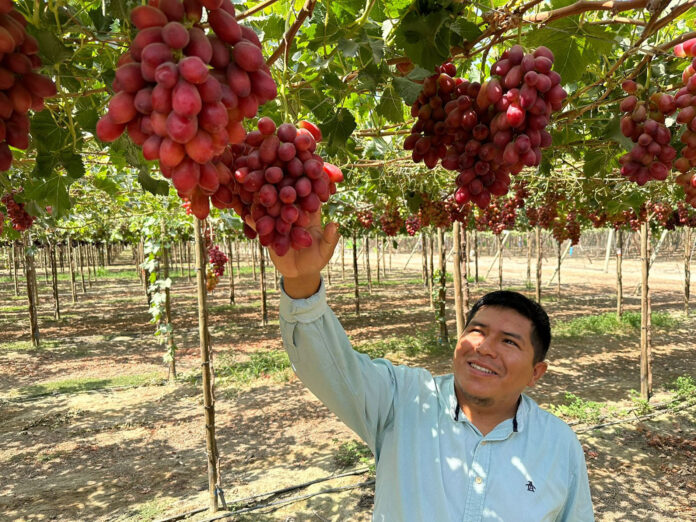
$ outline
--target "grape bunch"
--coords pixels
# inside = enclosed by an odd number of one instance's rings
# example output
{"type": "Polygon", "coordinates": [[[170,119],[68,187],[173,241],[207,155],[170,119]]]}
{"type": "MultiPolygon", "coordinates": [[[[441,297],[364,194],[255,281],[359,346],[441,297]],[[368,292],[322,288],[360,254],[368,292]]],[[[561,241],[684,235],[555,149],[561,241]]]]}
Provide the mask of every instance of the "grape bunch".
{"type": "Polygon", "coordinates": [[[382,231],[388,236],[396,236],[404,226],[404,221],[399,212],[398,208],[394,205],[388,205],[379,219],[382,231]]]}
{"type": "Polygon", "coordinates": [[[679,110],[676,121],[686,127],[681,135],[680,140],[684,146],[680,151],[680,155],[674,163],[674,167],[681,173],[676,177],[676,183],[683,187],[686,194],[686,201],[696,208],[696,174],[692,170],[696,165],[696,50],[694,46],[696,39],[691,39],[674,47],[675,54],[680,57],[694,57],[691,64],[686,67],[682,75],[683,86],[676,92],[675,103],[679,110]]]}
{"type": "Polygon", "coordinates": [[[546,192],[541,203],[538,207],[525,206],[525,213],[528,219],[530,226],[534,227],[539,226],[543,229],[549,229],[556,218],[558,214],[558,202],[562,199],[561,195],[554,192],[546,192]]]}
{"type": "Polygon", "coordinates": [[[368,210],[358,210],[356,215],[358,223],[365,229],[371,229],[374,219],[372,211],[368,210]]]}
{"type": "Polygon", "coordinates": [[[662,202],[653,202],[648,205],[648,210],[652,213],[657,224],[667,230],[674,230],[679,223],[679,219],[677,214],[670,205],[662,202]]]}
{"type": "Polygon", "coordinates": [[[457,221],[461,223],[467,223],[472,213],[472,209],[470,201],[461,205],[457,204],[452,194],[445,200],[445,204],[448,214],[449,212],[451,222],[457,221]]]}
{"type": "Polygon", "coordinates": [[[24,31],[27,22],[23,16],[15,10],[11,0],[0,1],[0,171],[7,171],[11,166],[13,158],[10,146],[19,149],[26,150],[29,145],[30,120],[27,114],[30,109],[36,112],[44,109],[44,99],[56,96],[56,87],[52,80],[35,72],[42,64],[38,54],[39,48],[36,39],[24,31]]]}
{"type": "Polygon", "coordinates": [[[501,196],[508,192],[511,174],[517,174],[526,166],[537,166],[541,160],[541,149],[551,145],[551,136],[545,129],[549,122],[552,112],[560,109],[567,94],[561,85],[561,76],[552,70],[554,55],[548,48],[542,46],[527,55],[521,46],[516,45],[504,52],[499,60],[491,68],[492,77],[482,84],[452,77],[442,71],[424,81],[424,87],[411,111],[418,119],[404,145],[405,150],[412,150],[412,158],[417,162],[423,159],[428,167],[433,168],[440,157],[444,168],[457,171],[455,198],[459,205],[471,200],[480,208],[485,208],[490,202],[491,196],[501,196]],[[444,116],[436,105],[443,103],[444,116]]]}
{"type": "Polygon", "coordinates": [[[421,219],[419,215],[411,215],[406,218],[405,223],[405,227],[407,232],[409,236],[413,236],[418,233],[418,232],[422,227],[421,219]]]}
{"type": "Polygon", "coordinates": [[[14,198],[14,193],[5,193],[0,200],[5,205],[7,212],[12,224],[13,229],[19,231],[24,231],[28,229],[33,225],[34,217],[27,213],[24,208],[24,204],[16,202],[14,198]]]}
{"type": "Polygon", "coordinates": [[[446,63],[436,69],[436,74],[427,78],[423,82],[423,88],[417,99],[411,107],[411,115],[417,119],[411,130],[411,135],[405,139],[404,150],[412,150],[412,160],[417,163],[421,161],[430,169],[434,168],[439,160],[444,158],[448,147],[454,140],[454,136],[447,131],[446,118],[447,114],[444,108],[453,98],[455,94],[455,88],[464,81],[460,78],[454,78],[457,68],[451,63],[446,63]]]}
{"type": "Polygon", "coordinates": [[[673,114],[677,108],[675,100],[671,95],[664,93],[654,93],[648,102],[639,100],[635,94],[638,90],[638,86],[633,80],[625,80],[621,86],[630,95],[623,99],[620,105],[620,110],[626,114],[621,118],[621,131],[623,135],[631,139],[635,144],[629,153],[622,156],[619,160],[621,166],[621,174],[641,186],[651,180],[664,180],[668,177],[672,163],[677,154],[676,149],[670,145],[671,133],[664,123],[665,116],[673,114]]]}
{"type": "Polygon", "coordinates": [[[209,263],[210,263],[213,274],[220,278],[224,273],[224,269],[225,265],[228,261],[228,257],[221,251],[217,245],[215,245],[208,249],[209,263]]]}
{"type": "Polygon", "coordinates": [[[191,201],[187,198],[183,197],[185,198],[182,198],[182,207],[185,211],[186,215],[192,215],[193,213],[191,207],[191,201]]]}
{"type": "Polygon", "coordinates": [[[223,155],[221,162],[232,175],[220,189],[221,194],[216,205],[220,204],[225,208],[233,208],[244,219],[250,215],[257,226],[255,231],[245,223],[244,234],[252,240],[258,234],[261,244],[272,248],[280,256],[285,255],[291,247],[298,250],[308,247],[312,244],[312,238],[306,228],[310,221],[310,214],[314,212],[336,192],[336,184],[344,180],[340,168],[324,161],[316,152],[317,142],[321,140],[321,131],[310,122],[302,122],[299,129],[287,122],[277,127],[271,118],[264,117],[259,119],[256,130],[248,133],[243,143],[235,147],[236,154],[223,155]]]}
{"type": "Polygon", "coordinates": [[[446,202],[441,200],[433,200],[428,194],[422,194],[420,207],[418,213],[422,226],[427,226],[431,225],[437,228],[448,228],[452,224],[452,220],[450,212],[446,202]]]}
{"type": "Polygon", "coordinates": [[[113,86],[115,94],[109,102],[108,111],[97,123],[97,137],[104,142],[114,141],[125,131],[136,145],[141,146],[146,160],[158,160],[162,175],[172,181],[180,196],[190,199],[192,212],[201,220],[208,216],[211,197],[214,204],[228,195],[223,187],[231,175],[219,159],[229,145],[243,142],[246,134],[241,122],[245,118],[253,118],[262,104],[276,97],[277,88],[263,57],[260,42],[253,29],[237,24],[234,6],[230,0],[150,0],[149,4],[135,7],[130,14],[132,23],[138,30],[129,51],[120,58],[113,86]],[[207,24],[213,31],[206,34],[201,22],[204,6],[207,12],[207,24]]]}
{"type": "Polygon", "coordinates": [[[558,243],[563,243],[566,239],[571,239],[571,246],[575,246],[579,243],[581,232],[579,217],[577,211],[571,210],[564,216],[558,215],[553,221],[551,228],[552,235],[558,243]]]}
{"type": "Polygon", "coordinates": [[[496,235],[500,235],[505,230],[510,230],[514,227],[517,215],[517,202],[515,198],[496,198],[489,206],[481,210],[476,221],[476,230],[483,231],[489,230],[496,235]]]}
{"type": "Polygon", "coordinates": [[[594,228],[603,228],[606,224],[610,217],[604,212],[590,211],[586,213],[585,217],[592,223],[594,228]]]}

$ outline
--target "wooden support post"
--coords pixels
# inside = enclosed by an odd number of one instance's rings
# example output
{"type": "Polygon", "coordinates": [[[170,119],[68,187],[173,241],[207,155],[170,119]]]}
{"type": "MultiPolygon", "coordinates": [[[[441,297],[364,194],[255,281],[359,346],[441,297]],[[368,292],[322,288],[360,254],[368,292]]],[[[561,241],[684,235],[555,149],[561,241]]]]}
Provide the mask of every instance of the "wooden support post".
{"type": "Polygon", "coordinates": [[[219,487],[219,457],[215,435],[215,406],[213,385],[211,345],[208,324],[206,273],[207,257],[203,232],[203,222],[195,218],[195,249],[197,281],[198,309],[199,332],[201,361],[203,398],[205,422],[208,480],[209,510],[215,513],[218,509],[217,491],[219,487]]]}
{"type": "Polygon", "coordinates": [[[354,293],[355,309],[356,315],[360,315],[359,283],[358,270],[358,254],[357,250],[358,246],[357,237],[357,232],[353,231],[353,246],[352,250],[353,254],[353,260],[354,282],[354,293]]]}
{"type": "Polygon", "coordinates": [[[648,283],[649,275],[649,253],[648,249],[649,239],[649,227],[646,221],[641,224],[640,232],[641,250],[641,327],[640,350],[640,380],[641,398],[648,401],[653,393],[650,387],[650,374],[649,327],[649,287],[648,283]]]}
{"type": "Polygon", "coordinates": [[[446,253],[444,233],[444,228],[438,228],[438,246],[440,262],[440,272],[438,298],[438,320],[440,328],[440,343],[446,346],[449,344],[449,340],[446,319],[446,253]]]}
{"type": "Polygon", "coordinates": [[[458,340],[464,330],[463,294],[462,285],[462,272],[461,225],[460,221],[455,221],[453,228],[454,256],[453,263],[454,289],[455,311],[457,338],[458,340]]]}
{"type": "Polygon", "coordinates": [[[623,243],[623,232],[620,228],[616,234],[616,269],[617,291],[616,314],[618,319],[620,319],[623,313],[623,292],[622,269],[623,251],[622,253],[623,243]]]}
{"type": "Polygon", "coordinates": [[[258,253],[260,281],[261,299],[261,312],[262,318],[261,325],[265,327],[268,323],[267,298],[265,278],[265,261],[264,248],[259,241],[258,244],[258,253]]]}
{"type": "Polygon", "coordinates": [[[32,246],[29,230],[22,233],[23,241],[25,261],[24,264],[27,289],[27,294],[30,322],[30,332],[32,344],[37,349],[40,345],[40,341],[37,311],[38,304],[36,286],[35,250],[32,246]]]}
{"type": "Polygon", "coordinates": [[[541,228],[538,224],[535,229],[536,241],[537,258],[536,265],[536,283],[535,290],[536,288],[535,297],[537,303],[541,303],[541,293],[542,261],[542,254],[543,250],[541,228]]]}

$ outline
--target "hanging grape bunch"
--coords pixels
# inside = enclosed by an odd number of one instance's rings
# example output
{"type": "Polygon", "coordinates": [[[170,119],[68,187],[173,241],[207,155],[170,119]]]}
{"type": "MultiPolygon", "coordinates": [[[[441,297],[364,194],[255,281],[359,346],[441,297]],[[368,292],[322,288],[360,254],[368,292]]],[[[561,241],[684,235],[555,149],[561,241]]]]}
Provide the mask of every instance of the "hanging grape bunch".
{"type": "Polygon", "coordinates": [[[371,229],[374,219],[373,214],[371,210],[366,209],[364,210],[358,210],[356,215],[358,223],[365,229],[371,229]]]}
{"type": "Polygon", "coordinates": [[[640,100],[635,94],[640,93],[641,87],[632,80],[627,80],[622,83],[622,88],[630,95],[623,99],[620,105],[620,110],[625,113],[621,120],[621,130],[623,135],[631,139],[635,144],[629,153],[622,156],[619,160],[622,175],[642,186],[650,180],[665,180],[668,176],[671,169],[672,162],[676,156],[676,150],[670,145],[671,133],[664,123],[665,117],[674,113],[676,109],[675,99],[671,95],[664,93],[654,93],[647,102],[640,100]]]}
{"type": "MultiPolygon", "coordinates": [[[[5,193],[0,200],[4,204],[13,229],[17,231],[23,231],[31,228],[34,220],[34,217],[27,213],[23,203],[17,203],[14,198],[14,193],[5,193]]],[[[3,218],[0,218],[0,227],[2,223],[3,218]]]]}
{"type": "Polygon", "coordinates": [[[450,212],[446,202],[437,199],[433,200],[428,194],[421,194],[421,202],[418,214],[422,226],[427,226],[431,225],[437,228],[447,228],[452,224],[452,220],[450,212]]]}
{"type": "Polygon", "coordinates": [[[399,212],[398,208],[394,204],[389,204],[385,209],[379,219],[382,230],[387,236],[396,236],[404,225],[404,221],[399,212]]]}
{"type": "Polygon", "coordinates": [[[113,85],[114,95],[109,103],[108,111],[97,123],[97,135],[100,140],[111,143],[126,130],[132,141],[142,147],[145,160],[158,160],[164,177],[171,179],[180,196],[190,199],[192,212],[201,220],[208,216],[210,199],[219,202],[227,194],[217,195],[219,189],[228,181],[229,173],[221,165],[220,157],[230,143],[242,143],[246,133],[240,121],[255,116],[260,105],[276,97],[277,89],[263,58],[260,42],[253,30],[237,23],[233,3],[229,0],[185,0],[155,0],[131,10],[131,20],[138,31],[128,52],[121,57],[113,85]],[[211,32],[206,33],[200,22],[205,7],[211,32]]]}
{"type": "Polygon", "coordinates": [[[491,196],[501,196],[507,192],[510,182],[510,174],[517,174],[525,167],[540,165],[541,149],[551,145],[551,136],[546,130],[552,112],[560,109],[567,94],[562,87],[560,75],[551,69],[554,61],[553,53],[546,47],[540,47],[530,54],[526,54],[521,46],[516,45],[502,53],[501,57],[491,68],[492,77],[482,84],[452,78],[448,82],[446,71],[425,80],[423,89],[412,109],[418,119],[404,145],[405,150],[412,150],[413,159],[417,162],[429,155],[430,162],[426,161],[426,166],[433,168],[440,157],[444,168],[457,171],[455,199],[459,205],[472,201],[482,209],[490,203],[491,196]],[[432,107],[443,100],[445,119],[440,120],[441,114],[432,107]],[[440,90],[433,93],[433,80],[440,90]],[[433,153],[433,141],[438,145],[433,153]],[[453,94],[446,92],[452,86],[453,94]],[[421,110],[427,105],[431,110],[421,110]]]}
{"type": "Polygon", "coordinates": [[[316,152],[317,142],[321,140],[321,131],[310,122],[301,122],[299,129],[287,122],[278,126],[268,116],[258,120],[258,129],[247,134],[243,144],[236,146],[237,155],[223,155],[222,162],[234,174],[223,188],[230,195],[224,199],[228,208],[233,208],[244,219],[249,215],[255,222],[255,231],[245,223],[244,232],[251,240],[258,234],[260,243],[271,248],[280,256],[285,255],[291,247],[297,250],[309,247],[313,240],[306,228],[310,221],[310,214],[319,210],[320,205],[336,192],[336,183],[343,181],[343,174],[339,168],[324,161],[316,152]]]}
{"type": "Polygon", "coordinates": [[[406,218],[405,223],[405,227],[407,232],[409,236],[414,236],[422,227],[421,219],[419,215],[411,215],[406,218]]]}
{"type": "Polygon", "coordinates": [[[686,127],[683,132],[680,139],[684,146],[674,164],[675,169],[680,172],[676,179],[677,183],[682,186],[686,194],[686,202],[696,208],[696,174],[692,170],[696,165],[696,39],[691,39],[674,47],[675,54],[679,57],[693,57],[692,63],[685,68],[682,75],[683,86],[676,92],[675,103],[679,110],[676,121],[686,127]]]}
{"type": "Polygon", "coordinates": [[[6,171],[12,166],[13,156],[9,147],[26,150],[29,145],[30,120],[27,114],[30,109],[36,112],[43,110],[45,98],[56,96],[56,87],[52,80],[35,72],[42,64],[38,55],[39,49],[36,39],[25,32],[26,21],[22,15],[15,10],[12,1],[2,1],[0,5],[0,55],[1,59],[0,76],[0,171],[6,171]]]}
{"type": "Polygon", "coordinates": [[[227,256],[221,251],[216,244],[208,249],[209,263],[207,271],[206,283],[207,291],[212,292],[219,282],[220,277],[224,274],[224,267],[228,260],[227,256]]]}

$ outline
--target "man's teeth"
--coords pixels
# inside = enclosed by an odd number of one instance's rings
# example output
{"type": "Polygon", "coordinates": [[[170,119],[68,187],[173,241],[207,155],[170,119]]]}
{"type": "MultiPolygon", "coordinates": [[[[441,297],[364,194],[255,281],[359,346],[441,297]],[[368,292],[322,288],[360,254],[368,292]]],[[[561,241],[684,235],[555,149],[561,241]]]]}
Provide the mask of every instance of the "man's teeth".
{"type": "Polygon", "coordinates": [[[470,363],[472,367],[473,367],[476,369],[485,373],[491,374],[495,374],[495,372],[493,372],[483,367],[478,365],[475,363],[470,363]]]}

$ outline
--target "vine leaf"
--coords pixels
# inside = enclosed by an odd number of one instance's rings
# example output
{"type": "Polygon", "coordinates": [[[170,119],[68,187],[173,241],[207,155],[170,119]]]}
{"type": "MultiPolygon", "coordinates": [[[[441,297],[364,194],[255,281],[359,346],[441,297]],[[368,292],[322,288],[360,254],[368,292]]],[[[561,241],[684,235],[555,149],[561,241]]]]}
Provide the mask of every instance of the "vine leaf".
{"type": "Polygon", "coordinates": [[[404,78],[394,78],[393,85],[398,93],[407,105],[412,105],[416,100],[422,89],[422,85],[419,84],[404,78]]]}
{"type": "Polygon", "coordinates": [[[403,103],[392,86],[390,85],[382,94],[380,101],[376,108],[377,113],[393,123],[397,123],[402,122],[404,118],[403,111],[403,103]]]}
{"type": "Polygon", "coordinates": [[[428,70],[433,70],[447,59],[450,53],[450,43],[451,31],[446,23],[449,19],[449,13],[443,9],[423,16],[413,11],[409,13],[404,17],[396,31],[396,43],[404,49],[406,55],[410,57],[413,62],[428,70]]]}
{"type": "Polygon", "coordinates": [[[345,108],[341,108],[328,119],[319,125],[324,136],[328,138],[326,145],[330,151],[335,151],[341,146],[345,144],[347,140],[355,129],[357,125],[353,114],[345,108]]]}

